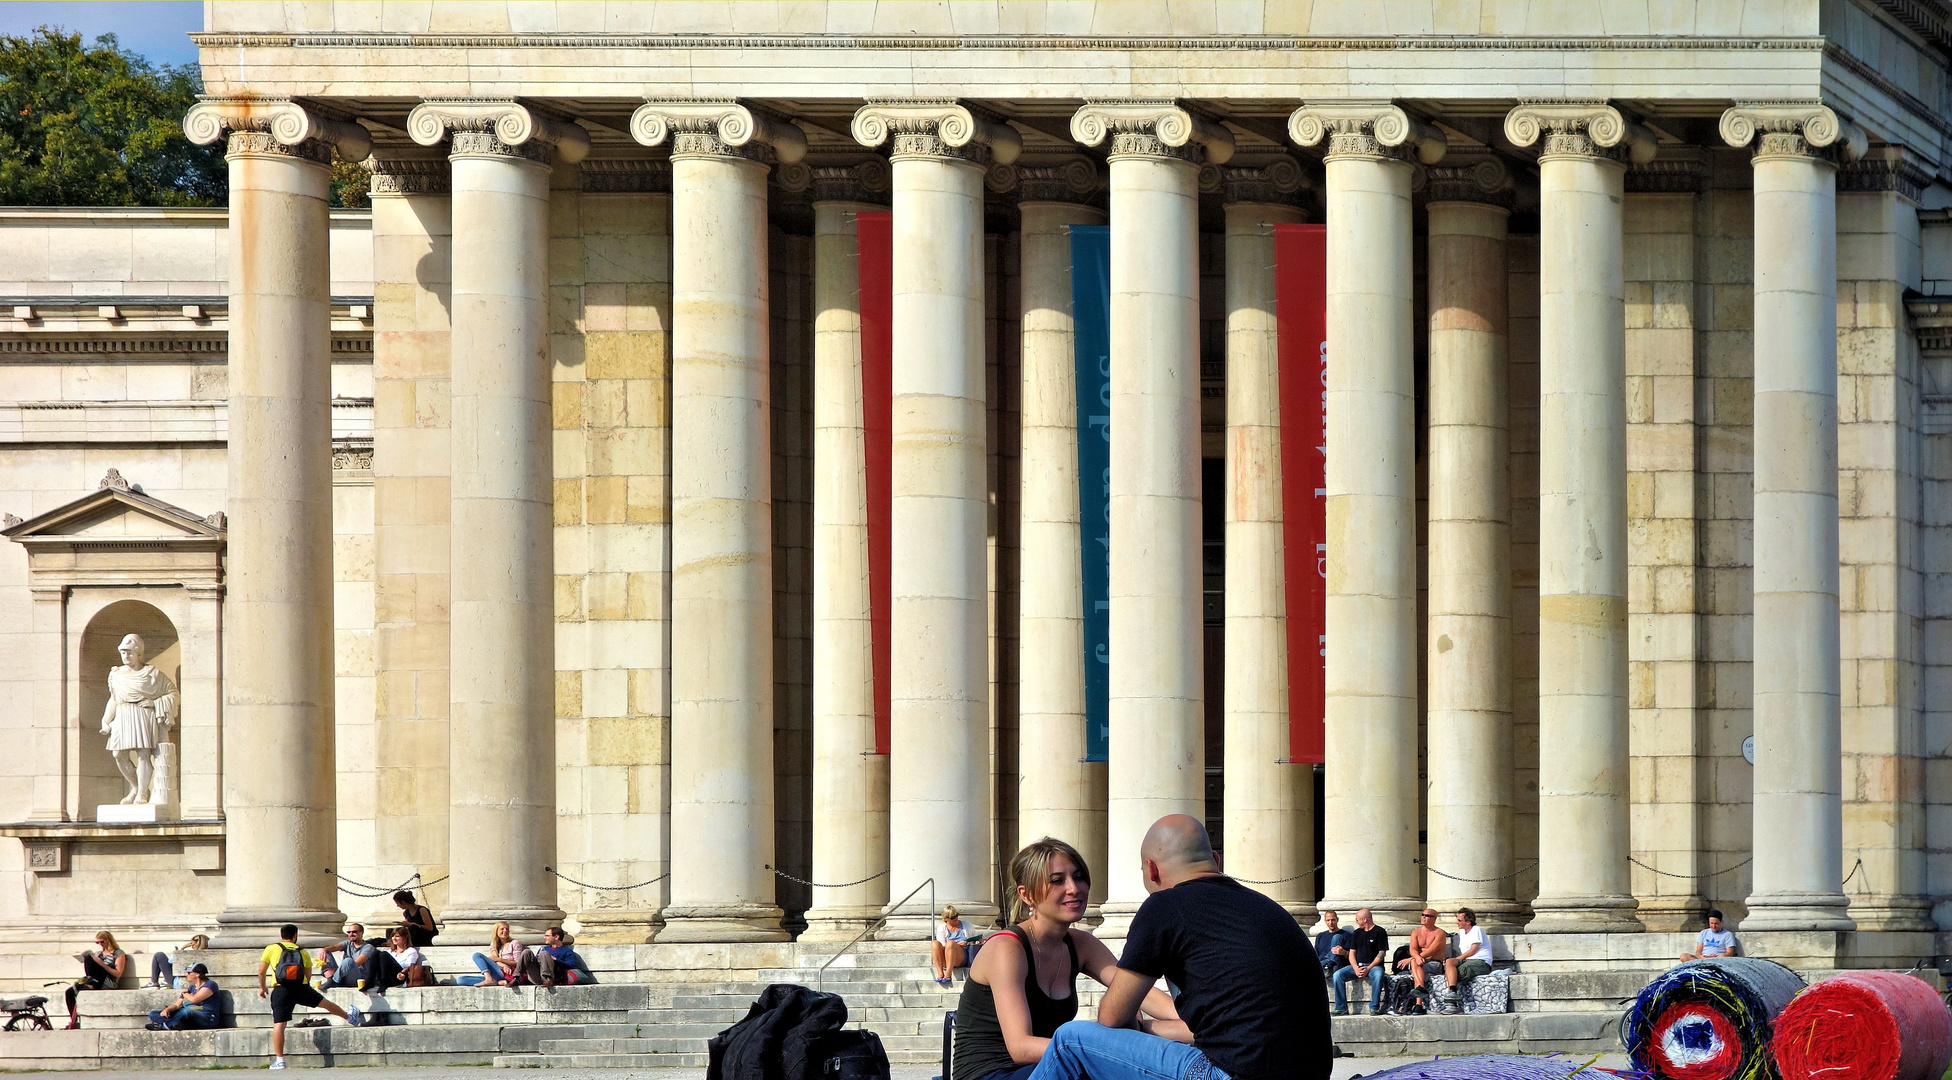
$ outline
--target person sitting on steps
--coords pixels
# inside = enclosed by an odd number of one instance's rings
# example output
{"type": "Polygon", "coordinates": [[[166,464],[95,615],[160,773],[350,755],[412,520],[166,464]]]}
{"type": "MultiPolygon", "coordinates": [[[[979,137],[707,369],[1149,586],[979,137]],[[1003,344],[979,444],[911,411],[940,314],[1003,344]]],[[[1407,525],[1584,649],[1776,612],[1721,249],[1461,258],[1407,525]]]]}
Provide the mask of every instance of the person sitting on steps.
{"type": "MultiPolygon", "coordinates": [[[[1010,926],[990,936],[972,964],[958,1004],[951,1073],[960,1080],[1023,1080],[1039,1064],[1052,1035],[1078,1012],[1076,978],[1081,972],[1108,986],[1118,969],[1110,949],[1077,923],[1084,917],[1090,890],[1090,873],[1081,855],[1068,843],[1047,837],[1026,846],[1012,859],[1010,868],[1015,894],[1011,900],[1010,926]]],[[[1146,996],[1147,1023],[1177,1023],[1171,999],[1156,989],[1146,996]]]]}
{"type": "Polygon", "coordinates": [[[1419,998],[1427,996],[1429,976],[1442,975],[1446,969],[1445,961],[1448,951],[1448,936],[1437,927],[1438,912],[1426,907],[1421,913],[1419,926],[1412,931],[1406,957],[1395,964],[1396,972],[1411,974],[1416,994],[1419,998]]]}
{"type": "Polygon", "coordinates": [[[1699,932],[1694,949],[1680,953],[1680,962],[1738,956],[1739,943],[1733,933],[1725,929],[1723,913],[1717,909],[1708,911],[1708,927],[1699,932]]]}
{"type": "Polygon", "coordinates": [[[504,985],[514,988],[523,976],[525,967],[531,960],[529,952],[521,942],[512,937],[509,922],[503,921],[495,924],[491,934],[491,945],[488,953],[477,952],[472,955],[472,961],[481,972],[480,976],[463,976],[456,981],[461,985],[504,985]]]}
{"type": "Polygon", "coordinates": [[[175,965],[195,959],[185,954],[208,949],[210,940],[207,935],[196,934],[173,954],[161,951],[156,952],[152,955],[150,985],[158,989],[166,988],[185,989],[186,977],[174,975],[175,965]]]}
{"type": "Polygon", "coordinates": [[[947,905],[942,909],[931,944],[931,957],[937,985],[952,986],[954,969],[963,966],[969,938],[968,929],[955,906],[947,905]]]}
{"type": "Polygon", "coordinates": [[[185,985],[179,1000],[159,1010],[149,1011],[149,1022],[145,1025],[148,1030],[194,1030],[214,1028],[218,1025],[218,1003],[215,997],[220,987],[208,977],[207,967],[199,962],[191,966],[184,975],[185,985]]]}
{"type": "Polygon", "coordinates": [[[1075,1021],[1058,1028],[1031,1080],[1329,1080],[1333,1061],[1326,996],[1313,947],[1293,916],[1272,899],[1222,874],[1204,826],[1192,816],[1174,813],[1154,823],[1141,843],[1139,871],[1148,896],[1131,921],[1123,953],[1099,1006],[1097,1022],[1075,1021]],[[1140,1010],[1162,977],[1179,990],[1174,1005],[1181,1022],[1145,1021],[1140,1010]]]}
{"type": "Polygon", "coordinates": [[[1373,921],[1373,912],[1368,908],[1360,908],[1356,914],[1356,927],[1348,932],[1350,965],[1335,971],[1331,978],[1334,994],[1334,1015],[1345,1015],[1349,1012],[1347,985],[1354,981],[1367,981],[1371,994],[1369,1009],[1373,1015],[1384,1012],[1383,996],[1384,970],[1388,962],[1389,948],[1387,931],[1373,921]]]}
{"type": "Polygon", "coordinates": [[[98,949],[77,954],[76,959],[83,965],[83,975],[65,990],[65,998],[69,1014],[68,1030],[79,1029],[77,998],[80,992],[87,990],[116,989],[129,970],[130,960],[128,954],[120,950],[114,935],[108,931],[101,931],[94,937],[98,949]]]}
{"type": "Polygon", "coordinates": [[[1454,997],[1463,982],[1491,973],[1492,951],[1486,932],[1478,926],[1474,910],[1468,907],[1460,907],[1456,914],[1457,938],[1455,955],[1445,960],[1445,974],[1448,992],[1454,997]]]}
{"type": "Polygon", "coordinates": [[[416,903],[411,891],[401,890],[394,893],[392,899],[402,912],[402,926],[407,930],[413,948],[424,949],[430,946],[437,935],[438,929],[431,911],[424,905],[416,903]]]}

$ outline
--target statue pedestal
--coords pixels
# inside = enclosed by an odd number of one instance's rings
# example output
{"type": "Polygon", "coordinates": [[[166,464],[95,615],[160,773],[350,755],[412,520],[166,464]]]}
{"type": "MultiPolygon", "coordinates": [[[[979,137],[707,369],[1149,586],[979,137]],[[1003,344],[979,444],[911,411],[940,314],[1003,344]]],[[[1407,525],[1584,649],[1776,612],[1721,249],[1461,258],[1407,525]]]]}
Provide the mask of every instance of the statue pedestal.
{"type": "Polygon", "coordinates": [[[152,823],[174,819],[174,807],[166,805],[144,804],[103,804],[96,807],[96,823],[152,823]]]}

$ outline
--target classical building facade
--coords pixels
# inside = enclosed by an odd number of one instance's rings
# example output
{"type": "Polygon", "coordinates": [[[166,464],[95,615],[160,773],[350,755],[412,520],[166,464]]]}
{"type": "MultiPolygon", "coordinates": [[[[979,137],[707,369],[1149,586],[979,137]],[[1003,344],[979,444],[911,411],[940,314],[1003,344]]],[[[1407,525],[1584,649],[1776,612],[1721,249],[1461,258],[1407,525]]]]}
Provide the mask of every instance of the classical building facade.
{"type": "Polygon", "coordinates": [[[0,681],[0,865],[3,950],[59,951],[103,925],[162,940],[199,927],[233,940],[391,910],[384,888],[422,885],[450,929],[569,920],[594,941],[846,940],[895,903],[886,936],[921,935],[930,902],[989,919],[1017,843],[1051,833],[1086,852],[1109,934],[1142,900],[1137,837],[1162,812],[1207,817],[1229,867],[1312,922],[1319,907],[1370,906],[1395,927],[1424,905],[1474,905],[1523,952],[1595,933],[1691,930],[1711,906],[1828,964],[1933,954],[1952,915],[1952,243],[1952,9],[1937,0],[1783,0],[1779,3],[1000,3],[209,4],[192,140],[227,147],[232,195],[225,211],[0,211],[10,321],[0,335],[0,681]],[[1086,761],[1078,412],[1069,229],[1088,224],[1110,231],[1109,754],[1086,761]],[[1326,455],[1325,763],[1290,761],[1281,440],[1319,440],[1326,455]],[[128,820],[97,726],[117,640],[134,630],[181,694],[152,820],[128,820]],[[1326,226],[1326,434],[1281,430],[1274,227],[1326,226]],[[370,212],[327,208],[334,156],[372,169],[370,212]],[[886,702],[877,702],[872,549],[888,550],[886,702]],[[864,288],[863,219],[889,214],[888,295],[864,288]],[[884,526],[868,479],[878,401],[890,458],[884,526]],[[863,338],[886,332],[888,388],[863,384],[863,338]]]}

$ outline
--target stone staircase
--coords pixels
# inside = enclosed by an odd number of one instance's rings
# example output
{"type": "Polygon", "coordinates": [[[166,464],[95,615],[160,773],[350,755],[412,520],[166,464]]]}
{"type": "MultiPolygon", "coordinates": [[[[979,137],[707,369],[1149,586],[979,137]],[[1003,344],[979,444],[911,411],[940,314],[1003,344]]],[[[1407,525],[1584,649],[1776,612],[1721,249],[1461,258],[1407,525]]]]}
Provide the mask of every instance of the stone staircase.
{"type": "Polygon", "coordinates": [[[864,943],[820,974],[820,966],[833,956],[834,946],[800,945],[794,967],[760,968],[752,983],[668,984],[655,987],[663,1000],[650,1007],[630,1012],[623,1023],[585,1024],[577,1034],[539,1040],[536,1052],[498,1055],[493,1064],[510,1067],[628,1067],[700,1066],[706,1063],[705,1040],[745,1017],[754,998],[765,985],[784,982],[819,987],[842,996],[849,1010],[849,1026],[871,1030],[879,1035],[892,1063],[925,1063],[939,1061],[944,1011],[955,1008],[962,973],[953,989],[936,985],[926,955],[912,943],[864,943]]]}

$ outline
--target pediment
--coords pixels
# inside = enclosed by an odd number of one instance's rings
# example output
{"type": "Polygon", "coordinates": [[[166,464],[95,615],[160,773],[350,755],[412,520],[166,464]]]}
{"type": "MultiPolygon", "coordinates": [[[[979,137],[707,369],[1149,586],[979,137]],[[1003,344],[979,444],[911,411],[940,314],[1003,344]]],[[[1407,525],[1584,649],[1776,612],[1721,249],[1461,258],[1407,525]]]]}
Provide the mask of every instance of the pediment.
{"type": "Polygon", "coordinates": [[[98,490],[59,507],[0,530],[0,535],[21,543],[60,541],[87,543],[202,541],[222,540],[226,531],[221,513],[206,517],[133,489],[113,469],[98,490]]]}

